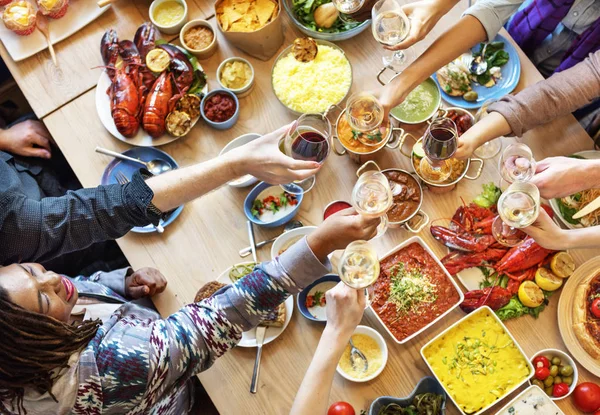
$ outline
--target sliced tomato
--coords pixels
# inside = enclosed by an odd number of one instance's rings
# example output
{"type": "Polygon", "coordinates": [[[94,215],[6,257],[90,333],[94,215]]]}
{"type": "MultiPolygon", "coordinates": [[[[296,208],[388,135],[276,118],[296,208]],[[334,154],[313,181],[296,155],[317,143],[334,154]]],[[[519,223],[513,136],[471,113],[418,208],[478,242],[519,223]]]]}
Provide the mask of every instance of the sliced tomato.
{"type": "Polygon", "coordinates": [[[600,298],[595,298],[597,299],[594,299],[591,305],[591,312],[596,318],[600,318],[600,298]]]}

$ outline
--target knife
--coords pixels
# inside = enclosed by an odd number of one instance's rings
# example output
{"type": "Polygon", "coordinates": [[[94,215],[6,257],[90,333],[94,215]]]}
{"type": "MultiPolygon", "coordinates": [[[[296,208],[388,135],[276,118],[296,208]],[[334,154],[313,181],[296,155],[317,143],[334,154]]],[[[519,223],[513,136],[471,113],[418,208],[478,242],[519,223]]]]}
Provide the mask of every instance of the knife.
{"type": "Polygon", "coordinates": [[[247,221],[247,224],[249,239],[251,250],[253,257],[254,263],[258,263],[256,248],[254,232],[253,225],[251,221],[247,221]]]}
{"type": "Polygon", "coordinates": [[[264,340],[267,328],[267,326],[259,325],[256,330],[257,354],[255,362],[253,374],[250,391],[251,393],[256,394],[257,392],[257,387],[260,368],[260,364],[264,340]]]}
{"type": "Polygon", "coordinates": [[[579,219],[591,213],[597,209],[600,208],[600,196],[599,196],[590,203],[583,208],[578,212],[571,217],[574,219],[579,219]]]}

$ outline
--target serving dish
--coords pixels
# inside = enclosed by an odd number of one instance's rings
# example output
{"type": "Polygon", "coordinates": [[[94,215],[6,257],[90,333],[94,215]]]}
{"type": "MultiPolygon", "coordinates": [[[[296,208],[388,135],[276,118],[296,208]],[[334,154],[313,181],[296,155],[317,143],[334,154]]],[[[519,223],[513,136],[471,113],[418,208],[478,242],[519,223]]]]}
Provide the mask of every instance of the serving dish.
{"type": "MultiPolygon", "coordinates": [[[[131,179],[134,173],[139,170],[142,166],[136,163],[118,159],[111,160],[104,170],[101,179],[101,184],[106,185],[118,183],[116,175],[121,172],[126,178],[131,179]]],[[[151,147],[135,147],[123,152],[124,155],[144,161],[157,160],[161,160],[170,165],[173,170],[179,167],[175,160],[168,154],[158,149],[151,147]]],[[[183,209],[183,205],[178,207],[170,212],[166,213],[164,217],[160,219],[159,224],[164,228],[171,224],[181,213],[183,209]]],[[[132,227],[131,231],[135,233],[150,233],[157,232],[156,228],[152,225],[132,227]]]]}
{"type": "Polygon", "coordinates": [[[186,23],[188,19],[188,8],[186,0],[154,0],[151,4],[149,10],[149,17],[151,21],[161,32],[172,35],[179,33],[182,28],[186,23]],[[175,1],[182,5],[184,9],[184,14],[180,21],[172,25],[167,26],[159,24],[155,19],[154,14],[155,9],[160,5],[167,1],[175,1]]]}
{"type": "MultiPolygon", "coordinates": [[[[272,195],[279,195],[285,191],[280,186],[267,183],[261,182],[250,191],[245,200],[243,206],[244,212],[247,218],[256,225],[263,226],[268,228],[281,226],[288,222],[296,215],[303,200],[303,194],[296,194],[297,204],[284,215],[276,220],[269,222],[264,222],[253,215],[251,211],[255,200],[266,190],[273,187],[272,195]]],[[[268,195],[264,195],[265,198],[268,195]]]]}
{"type": "Polygon", "coordinates": [[[341,200],[337,200],[330,202],[323,210],[323,220],[325,220],[330,216],[342,210],[344,210],[352,207],[352,205],[348,202],[341,200]]]}
{"type": "MultiPolygon", "coordinates": [[[[432,119],[441,107],[441,91],[439,85],[434,81],[433,77],[430,77],[420,84],[428,87],[433,88],[438,92],[431,106],[431,110],[424,116],[418,119],[412,120],[408,120],[408,118],[403,118],[396,110],[399,106],[392,109],[389,115],[396,120],[401,123],[414,125],[423,123],[432,119]]],[[[380,79],[381,75],[389,67],[384,67],[380,72],[378,76],[379,82],[383,85],[387,84],[380,79]]],[[[391,79],[387,83],[391,82],[398,74],[391,79]]],[[[412,94],[418,87],[411,91],[412,94]]],[[[410,93],[408,98],[410,97],[410,93]]]]}
{"type": "MultiPolygon", "coordinates": [[[[54,21],[49,18],[49,29],[51,36],[51,43],[54,45],[72,35],[95,20],[112,6],[98,7],[95,1],[71,1],[69,5],[67,13],[60,20],[54,21]]],[[[27,36],[20,36],[5,27],[4,24],[0,24],[0,38],[13,60],[18,62],[34,55],[41,51],[45,50],[48,46],[46,39],[42,33],[38,30],[27,36]]]]}
{"type": "MultiPolygon", "coordinates": [[[[236,148],[244,145],[261,137],[262,135],[255,133],[249,133],[240,136],[236,138],[231,141],[220,151],[219,156],[220,156],[236,148]]],[[[228,185],[238,188],[246,187],[256,183],[258,180],[257,178],[251,175],[246,175],[228,182],[228,185]]]]}
{"type": "Polygon", "coordinates": [[[201,19],[194,19],[185,24],[180,31],[180,35],[179,39],[181,44],[186,50],[200,59],[206,59],[213,55],[217,49],[218,45],[216,31],[208,21],[201,19]],[[209,29],[213,32],[213,41],[206,48],[200,49],[194,49],[188,46],[184,40],[184,35],[188,30],[200,26],[205,27],[209,29]]]}
{"type": "Polygon", "coordinates": [[[297,305],[298,309],[303,316],[309,320],[322,323],[326,323],[326,307],[314,307],[312,310],[307,307],[306,300],[309,295],[314,295],[317,290],[324,293],[335,286],[341,281],[337,274],[329,274],[316,280],[301,291],[297,296],[297,305]]]}
{"type": "Polygon", "coordinates": [[[239,101],[235,93],[227,89],[217,89],[207,93],[206,93],[202,99],[200,106],[200,110],[201,116],[206,123],[210,126],[216,129],[221,130],[225,130],[231,128],[237,121],[239,117],[240,110],[240,106],[239,101]],[[225,121],[221,122],[216,122],[211,120],[206,116],[204,108],[208,99],[217,94],[224,94],[232,98],[236,106],[235,112],[230,118],[225,121]]]}
{"type": "Polygon", "coordinates": [[[435,393],[443,396],[442,408],[441,413],[435,415],[444,415],[446,411],[446,394],[443,388],[437,380],[430,376],[426,376],[419,381],[412,392],[408,396],[401,398],[386,396],[382,396],[374,400],[371,404],[369,410],[368,415],[378,415],[380,410],[387,405],[393,403],[397,404],[403,407],[409,406],[412,403],[415,396],[426,393],[435,393]]]}
{"type": "MultiPolygon", "coordinates": [[[[555,356],[561,358],[561,364],[565,363],[573,368],[572,383],[569,387],[569,391],[566,395],[559,397],[548,397],[553,401],[561,400],[571,395],[575,388],[578,382],[578,370],[577,366],[572,358],[566,353],[562,351],[557,349],[550,348],[541,350],[535,353],[531,358],[532,363],[536,357],[540,356],[544,356],[548,358],[555,356]]],[[[532,386],[537,386],[532,384],[532,379],[528,382],[532,386]]]]}
{"type": "MultiPolygon", "coordinates": [[[[294,307],[293,304],[293,296],[289,296],[284,303],[286,312],[285,321],[283,327],[269,327],[267,328],[263,344],[267,344],[270,343],[280,336],[285,330],[291,320],[294,307]]],[[[237,345],[239,347],[257,347],[256,336],[256,328],[242,333],[242,338],[237,345]]],[[[218,282],[228,285],[232,283],[229,277],[229,273],[233,267],[233,265],[221,273],[217,279],[218,282]]],[[[245,265],[254,264],[253,262],[246,262],[235,265],[245,265]]]]}
{"type": "MultiPolygon", "coordinates": [[[[469,109],[477,109],[486,101],[490,99],[499,99],[506,95],[511,93],[516,87],[520,79],[521,67],[520,59],[517,51],[514,45],[506,38],[499,33],[491,42],[504,42],[504,50],[509,54],[509,60],[502,68],[502,78],[499,83],[490,88],[471,82],[471,87],[478,95],[478,100],[471,102],[467,101],[461,96],[450,96],[440,88],[443,100],[452,106],[469,109]]],[[[479,49],[479,44],[471,49],[471,54],[479,49]]],[[[439,87],[439,82],[435,73],[433,78],[439,87]]],[[[470,65],[470,57],[466,63],[470,65]]]]}
{"type": "Polygon", "coordinates": [[[254,68],[252,64],[247,60],[240,57],[231,57],[226,59],[219,65],[216,73],[216,77],[217,81],[221,88],[230,90],[234,93],[239,97],[243,97],[249,94],[254,84],[255,76],[254,68]],[[248,65],[251,71],[251,76],[250,80],[244,87],[236,89],[226,87],[221,80],[221,74],[223,69],[227,63],[239,61],[244,63],[248,65]]]}
{"type": "MultiPolygon", "coordinates": [[[[386,365],[388,357],[388,352],[387,345],[383,337],[379,332],[368,326],[358,325],[352,335],[360,334],[368,336],[376,342],[382,354],[382,364],[375,372],[370,375],[363,378],[354,378],[342,370],[339,364],[336,368],[337,373],[346,379],[351,381],[360,383],[367,382],[377,377],[382,372],[386,365]]],[[[344,358],[343,354],[341,358],[344,358]]]]}
{"type": "MultiPolygon", "coordinates": [[[[453,324],[431,340],[421,348],[420,352],[423,359],[432,373],[444,389],[461,414],[468,415],[478,415],[483,413],[509,395],[525,383],[533,374],[534,370],[532,365],[520,346],[510,332],[492,310],[487,306],[483,306],[453,324]],[[462,405],[457,402],[453,395],[451,390],[446,386],[440,374],[433,370],[431,361],[425,356],[429,349],[440,348],[448,343],[444,341],[447,335],[457,333],[457,337],[466,336],[465,332],[466,327],[471,321],[481,317],[486,318],[491,318],[497,329],[507,336],[510,342],[502,348],[498,347],[496,349],[506,350],[511,341],[523,366],[523,374],[518,380],[514,381],[514,385],[502,393],[497,390],[496,399],[487,405],[477,410],[467,412],[463,409],[462,405]]],[[[482,331],[482,338],[493,328],[486,322],[485,327],[482,331]]],[[[493,374],[503,369],[502,365],[498,365],[493,373],[491,370],[486,376],[494,376],[493,374]]],[[[443,373],[450,380],[456,379],[454,375],[449,373],[443,373]]],[[[503,368],[506,370],[515,371],[514,363],[510,368],[503,368]]],[[[485,382],[486,387],[489,386],[489,382],[485,382]]],[[[470,338],[471,341],[476,341],[477,339],[470,338]]],[[[467,386],[468,391],[473,390],[467,386]]],[[[484,382],[483,379],[478,382],[484,382]]]]}
{"type": "MultiPolygon", "coordinates": [[[[377,302],[376,296],[369,307],[373,311],[375,316],[379,322],[385,329],[392,339],[399,344],[404,344],[411,340],[434,325],[441,320],[461,303],[464,299],[463,293],[454,280],[446,270],[442,264],[429,247],[419,236],[413,236],[397,246],[387,253],[380,259],[380,264],[397,253],[413,244],[417,244],[421,246],[426,254],[430,256],[435,264],[442,271],[443,275],[457,294],[457,299],[449,308],[432,320],[406,337],[399,339],[394,335],[374,308],[377,302]]],[[[374,283],[375,291],[379,280],[374,283]]],[[[385,268],[382,266],[382,274],[385,268]]]]}
{"type": "Polygon", "coordinates": [[[296,228],[283,233],[273,242],[271,249],[271,258],[274,259],[281,254],[295,243],[300,240],[304,237],[312,233],[318,227],[314,226],[305,226],[296,228]]]}
{"type": "MultiPolygon", "coordinates": [[[[560,409],[538,386],[532,385],[523,391],[495,414],[498,415],[518,415],[522,412],[515,412],[514,409],[511,413],[511,409],[518,401],[532,401],[532,405],[536,405],[535,414],[544,415],[565,415],[560,409]]],[[[531,412],[532,415],[535,412],[531,412]]]]}
{"type": "Polygon", "coordinates": [[[397,228],[401,227],[413,233],[419,233],[429,222],[429,217],[421,208],[423,201],[423,190],[418,180],[410,173],[405,170],[396,168],[386,169],[381,171],[391,182],[389,175],[394,173],[406,175],[413,179],[419,190],[419,200],[418,205],[414,211],[406,218],[400,221],[393,221],[389,220],[390,215],[388,211],[388,226],[391,228],[397,228]],[[416,226],[415,228],[410,222],[417,219],[416,226]]]}

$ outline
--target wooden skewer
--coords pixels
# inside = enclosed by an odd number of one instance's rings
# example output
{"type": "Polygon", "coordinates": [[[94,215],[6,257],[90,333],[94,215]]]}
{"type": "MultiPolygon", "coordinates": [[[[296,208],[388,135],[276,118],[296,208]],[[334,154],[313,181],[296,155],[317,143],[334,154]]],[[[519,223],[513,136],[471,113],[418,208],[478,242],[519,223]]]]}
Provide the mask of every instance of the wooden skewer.
{"type": "Polygon", "coordinates": [[[48,20],[43,14],[38,11],[37,16],[36,25],[38,29],[45,36],[48,46],[52,61],[57,68],[58,66],[56,55],[52,44],[50,40],[50,35],[48,25],[48,20]]]}
{"type": "Polygon", "coordinates": [[[97,3],[98,7],[104,7],[110,4],[111,4],[117,0],[99,0],[97,3]]]}

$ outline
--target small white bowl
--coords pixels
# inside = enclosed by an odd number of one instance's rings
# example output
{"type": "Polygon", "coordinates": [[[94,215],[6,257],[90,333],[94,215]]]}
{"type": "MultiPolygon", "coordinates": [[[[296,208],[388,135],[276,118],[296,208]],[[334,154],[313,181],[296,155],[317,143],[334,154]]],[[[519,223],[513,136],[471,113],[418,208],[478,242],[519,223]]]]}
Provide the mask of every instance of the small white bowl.
{"type": "Polygon", "coordinates": [[[154,0],[150,6],[149,11],[149,16],[151,21],[162,33],[167,34],[177,34],[182,28],[186,23],[188,19],[188,8],[187,4],[185,0],[154,0]],[[154,11],[156,7],[167,1],[175,1],[183,5],[184,9],[184,14],[181,20],[177,23],[173,25],[169,26],[164,26],[156,22],[154,18],[154,11]]]}
{"type": "MultiPolygon", "coordinates": [[[[549,396],[550,399],[554,401],[561,400],[571,395],[578,382],[578,369],[573,359],[569,355],[562,351],[557,349],[543,349],[538,352],[532,356],[530,360],[533,365],[533,360],[537,357],[542,355],[548,358],[556,356],[561,359],[561,363],[565,363],[565,362],[573,368],[573,381],[569,388],[569,392],[565,395],[561,397],[557,397],[549,396]]],[[[533,376],[528,383],[532,385],[533,376]]],[[[534,368],[535,371],[535,365],[534,368]]]]}
{"type": "MultiPolygon", "coordinates": [[[[242,146],[252,141],[261,137],[261,135],[256,133],[249,133],[240,136],[231,141],[220,151],[219,156],[220,156],[235,148],[242,146]]],[[[239,178],[233,180],[227,183],[233,187],[240,188],[247,187],[254,184],[258,182],[258,179],[255,177],[250,175],[246,175],[239,178]]]]}
{"type": "Polygon", "coordinates": [[[279,255],[279,251],[289,248],[292,244],[313,232],[318,227],[314,226],[304,226],[299,228],[293,229],[280,235],[274,242],[271,248],[271,258],[274,259],[279,255]]]}
{"type": "Polygon", "coordinates": [[[232,57],[224,60],[218,67],[216,74],[217,81],[222,88],[227,89],[235,93],[238,97],[242,97],[247,95],[250,91],[254,84],[255,74],[254,69],[251,63],[247,60],[240,57],[232,57]],[[251,71],[251,77],[249,83],[245,86],[241,88],[237,89],[227,88],[221,81],[221,73],[225,65],[229,62],[234,62],[239,61],[246,63],[250,67],[251,71]]]}
{"type": "Polygon", "coordinates": [[[382,372],[386,365],[388,357],[388,352],[387,345],[382,335],[377,331],[370,327],[366,326],[359,325],[352,334],[362,334],[367,335],[376,341],[382,353],[382,358],[383,362],[380,368],[370,376],[360,379],[354,378],[342,370],[338,364],[336,370],[340,375],[346,379],[351,381],[360,383],[369,381],[375,378],[382,372]]]}
{"type": "Polygon", "coordinates": [[[184,25],[180,32],[180,41],[183,47],[192,54],[201,59],[206,59],[213,55],[216,50],[218,45],[216,31],[208,21],[200,19],[195,19],[190,21],[184,25]],[[203,49],[194,49],[190,47],[185,43],[184,38],[185,33],[190,29],[198,26],[202,26],[207,28],[211,30],[213,34],[213,40],[210,45],[203,49]]]}

